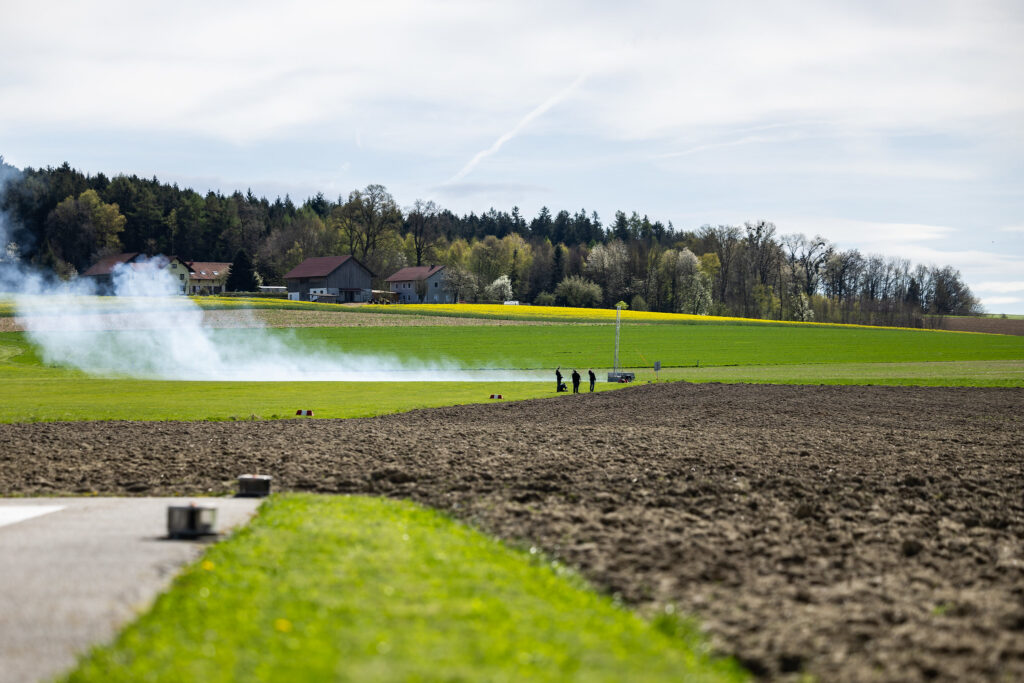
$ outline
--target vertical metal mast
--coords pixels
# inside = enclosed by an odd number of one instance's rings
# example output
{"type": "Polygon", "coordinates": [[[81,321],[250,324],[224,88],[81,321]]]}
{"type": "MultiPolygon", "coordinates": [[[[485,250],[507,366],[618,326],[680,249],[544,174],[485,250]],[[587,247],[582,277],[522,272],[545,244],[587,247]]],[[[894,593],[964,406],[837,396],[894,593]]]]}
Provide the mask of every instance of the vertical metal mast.
{"type": "Polygon", "coordinates": [[[621,307],[616,305],[616,321],[615,338],[614,361],[613,372],[618,374],[618,363],[619,345],[620,325],[621,307]]]}

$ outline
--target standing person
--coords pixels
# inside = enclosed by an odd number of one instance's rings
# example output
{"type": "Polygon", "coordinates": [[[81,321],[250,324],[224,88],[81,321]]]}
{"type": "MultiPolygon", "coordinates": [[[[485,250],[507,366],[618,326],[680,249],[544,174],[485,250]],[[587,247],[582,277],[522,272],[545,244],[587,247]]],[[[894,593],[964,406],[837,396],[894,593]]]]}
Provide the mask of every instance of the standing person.
{"type": "Polygon", "coordinates": [[[595,390],[596,376],[592,369],[589,369],[588,372],[590,385],[589,390],[592,394],[595,390]]]}
{"type": "Polygon", "coordinates": [[[577,370],[574,369],[571,376],[573,384],[573,393],[578,395],[581,377],[577,370]]]}
{"type": "Polygon", "coordinates": [[[562,391],[562,379],[563,377],[560,371],[560,365],[556,369],[556,393],[562,391]]]}

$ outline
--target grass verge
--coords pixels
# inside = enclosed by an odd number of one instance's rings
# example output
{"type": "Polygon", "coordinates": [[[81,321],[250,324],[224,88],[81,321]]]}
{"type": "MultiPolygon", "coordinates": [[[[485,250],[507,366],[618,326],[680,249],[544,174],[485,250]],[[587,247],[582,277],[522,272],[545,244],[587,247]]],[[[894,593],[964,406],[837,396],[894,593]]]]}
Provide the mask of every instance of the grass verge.
{"type": "Polygon", "coordinates": [[[292,495],[270,498],[252,524],[227,541],[211,548],[200,562],[184,572],[144,616],[121,633],[113,644],[93,650],[68,677],[68,681],[202,680],[207,681],[359,681],[374,680],[427,681],[578,680],[582,681],[743,680],[744,674],[732,660],[711,660],[698,633],[680,620],[665,618],[649,623],[590,590],[575,574],[533,552],[517,551],[436,512],[405,502],[369,498],[292,495]]]}

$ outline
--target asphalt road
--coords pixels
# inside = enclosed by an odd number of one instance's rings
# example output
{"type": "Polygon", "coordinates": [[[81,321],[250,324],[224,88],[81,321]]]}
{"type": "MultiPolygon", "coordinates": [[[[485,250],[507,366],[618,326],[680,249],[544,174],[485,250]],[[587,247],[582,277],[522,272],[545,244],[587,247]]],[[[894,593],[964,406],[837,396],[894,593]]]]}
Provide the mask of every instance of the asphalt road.
{"type": "Polygon", "coordinates": [[[217,507],[217,531],[222,532],[246,522],[259,504],[260,499],[106,498],[0,498],[0,683],[21,683],[51,678],[73,667],[79,654],[110,639],[149,604],[167,586],[181,566],[196,559],[209,541],[167,540],[167,507],[194,502],[217,507]]]}

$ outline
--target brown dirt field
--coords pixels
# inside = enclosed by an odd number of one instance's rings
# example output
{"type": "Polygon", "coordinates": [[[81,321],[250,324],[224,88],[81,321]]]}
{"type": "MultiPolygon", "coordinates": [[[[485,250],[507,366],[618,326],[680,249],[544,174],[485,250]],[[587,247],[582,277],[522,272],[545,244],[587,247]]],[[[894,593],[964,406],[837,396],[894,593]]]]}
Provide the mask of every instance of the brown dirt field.
{"type": "Polygon", "coordinates": [[[940,329],[954,331],[962,331],[1014,335],[1020,336],[1024,335],[1024,319],[1009,318],[965,317],[947,317],[942,319],[940,329]]]}
{"type": "Polygon", "coordinates": [[[674,383],[526,402],[436,409],[372,419],[204,423],[51,423],[0,425],[0,494],[159,494],[232,491],[237,474],[256,471],[274,475],[275,489],[369,494],[408,498],[439,508],[513,542],[534,545],[580,569],[596,586],[645,611],[670,603],[701,618],[716,645],[765,678],[795,678],[808,673],[826,681],[1024,680],[1024,390],[881,387],[803,387],[674,383]]]}

